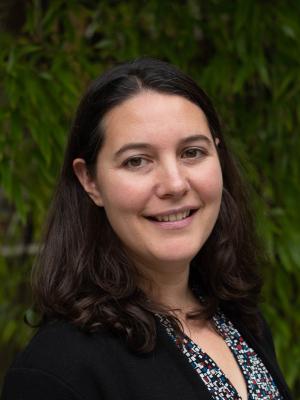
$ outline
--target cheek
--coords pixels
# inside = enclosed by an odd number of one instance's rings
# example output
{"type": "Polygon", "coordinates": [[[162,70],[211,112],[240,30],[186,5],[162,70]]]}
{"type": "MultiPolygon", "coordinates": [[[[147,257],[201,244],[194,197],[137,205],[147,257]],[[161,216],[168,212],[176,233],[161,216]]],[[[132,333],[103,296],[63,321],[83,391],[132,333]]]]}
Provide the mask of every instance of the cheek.
{"type": "Polygon", "coordinates": [[[215,164],[211,165],[208,165],[206,169],[201,171],[201,172],[198,176],[197,183],[197,187],[203,201],[208,202],[215,202],[219,203],[221,200],[223,185],[222,173],[219,164],[215,164]]]}
{"type": "Polygon", "coordinates": [[[126,218],[126,212],[128,216],[132,213],[142,212],[147,202],[151,195],[151,190],[149,184],[145,178],[141,181],[135,179],[121,179],[109,179],[105,181],[101,188],[102,197],[103,197],[104,206],[108,213],[124,213],[123,217],[126,218]]]}

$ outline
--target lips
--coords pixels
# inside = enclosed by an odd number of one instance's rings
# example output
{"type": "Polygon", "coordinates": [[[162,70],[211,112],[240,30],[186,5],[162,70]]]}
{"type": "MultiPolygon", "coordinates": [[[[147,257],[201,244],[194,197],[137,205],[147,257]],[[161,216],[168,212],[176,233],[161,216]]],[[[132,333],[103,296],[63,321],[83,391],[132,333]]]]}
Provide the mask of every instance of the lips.
{"type": "Polygon", "coordinates": [[[188,210],[178,213],[171,214],[163,216],[151,217],[158,221],[161,222],[170,222],[182,220],[190,215],[190,210],[188,210]]]}
{"type": "Polygon", "coordinates": [[[197,208],[189,208],[185,207],[180,209],[175,210],[171,210],[166,212],[154,215],[149,215],[145,217],[149,219],[160,222],[171,222],[180,221],[187,218],[191,215],[196,211],[197,211],[197,208]]]}

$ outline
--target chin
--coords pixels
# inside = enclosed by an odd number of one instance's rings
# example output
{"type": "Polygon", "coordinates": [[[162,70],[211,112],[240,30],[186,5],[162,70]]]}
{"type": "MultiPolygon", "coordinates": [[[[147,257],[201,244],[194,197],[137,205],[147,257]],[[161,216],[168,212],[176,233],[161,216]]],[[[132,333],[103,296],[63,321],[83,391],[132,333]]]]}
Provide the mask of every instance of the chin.
{"type": "Polygon", "coordinates": [[[182,264],[189,264],[195,256],[198,253],[199,249],[192,251],[185,251],[187,250],[181,252],[177,250],[175,253],[174,249],[167,252],[166,251],[166,250],[163,252],[155,254],[154,257],[157,263],[161,262],[165,263],[182,264]]]}

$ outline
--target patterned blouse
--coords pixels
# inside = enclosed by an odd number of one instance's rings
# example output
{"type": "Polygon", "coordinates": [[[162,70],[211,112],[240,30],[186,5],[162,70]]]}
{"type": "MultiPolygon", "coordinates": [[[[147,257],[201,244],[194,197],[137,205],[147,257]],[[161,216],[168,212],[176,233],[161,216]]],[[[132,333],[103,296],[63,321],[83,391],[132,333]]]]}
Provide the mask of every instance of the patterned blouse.
{"type": "MultiPolygon", "coordinates": [[[[251,347],[249,346],[228,318],[219,310],[213,318],[214,325],[217,331],[225,341],[235,357],[243,374],[247,386],[248,394],[248,400],[284,400],[277,388],[273,379],[261,360],[251,347]]],[[[177,340],[175,332],[170,322],[166,316],[157,315],[160,321],[165,328],[168,334],[176,344],[179,349],[187,358],[191,365],[205,384],[213,399],[218,400],[230,399],[231,400],[242,400],[237,391],[226,376],[214,361],[195,343],[191,340],[188,336],[184,335],[183,340],[177,340]]]]}

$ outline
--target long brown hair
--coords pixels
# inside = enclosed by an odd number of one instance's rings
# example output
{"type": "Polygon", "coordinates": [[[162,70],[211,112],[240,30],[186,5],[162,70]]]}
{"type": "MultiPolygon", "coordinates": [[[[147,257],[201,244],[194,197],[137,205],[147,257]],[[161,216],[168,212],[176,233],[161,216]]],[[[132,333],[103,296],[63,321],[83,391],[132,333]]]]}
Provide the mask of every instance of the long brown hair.
{"type": "MultiPolygon", "coordinates": [[[[34,270],[33,283],[35,306],[44,320],[66,319],[85,331],[94,331],[102,327],[125,337],[130,347],[143,352],[150,351],[155,346],[156,334],[155,313],[167,312],[162,306],[151,301],[137,285],[137,271],[122,249],[122,245],[109,224],[104,209],[96,206],[84,191],[73,172],[72,163],[76,157],[83,158],[92,172],[105,136],[101,122],[108,111],[145,89],[182,96],[199,106],[205,114],[213,137],[221,140],[217,148],[222,170],[224,186],[219,216],[210,236],[191,263],[190,284],[200,286],[205,300],[205,307],[201,315],[210,318],[220,305],[228,314],[236,317],[255,332],[258,320],[257,312],[261,283],[257,270],[259,263],[259,248],[256,240],[252,216],[248,209],[247,195],[237,167],[224,141],[218,117],[210,100],[201,88],[189,77],[170,64],[155,59],[143,58],[113,68],[95,80],[90,86],[80,102],[69,137],[62,169],[49,216],[43,245],[34,270]]],[[[179,331],[178,321],[173,318],[173,322],[179,331]]]]}

